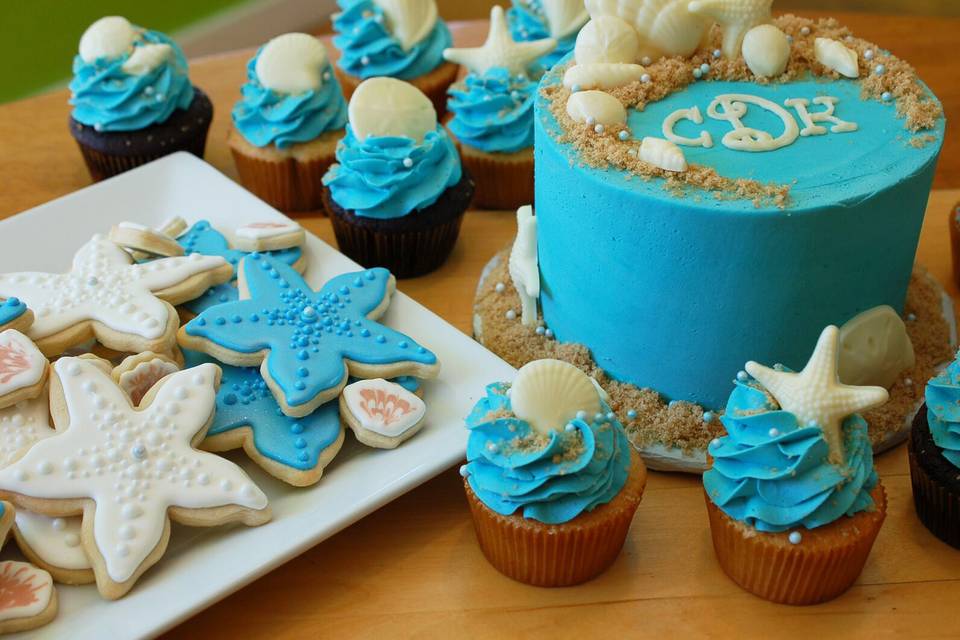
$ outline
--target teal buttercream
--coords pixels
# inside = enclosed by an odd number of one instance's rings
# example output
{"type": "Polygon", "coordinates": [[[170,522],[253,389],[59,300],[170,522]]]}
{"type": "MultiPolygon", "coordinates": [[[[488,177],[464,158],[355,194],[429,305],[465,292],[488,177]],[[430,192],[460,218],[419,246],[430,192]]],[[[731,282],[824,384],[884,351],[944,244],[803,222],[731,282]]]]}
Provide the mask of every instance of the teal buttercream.
{"type": "Polygon", "coordinates": [[[774,405],[756,381],[737,382],[721,419],[728,435],[713,441],[708,448],[714,466],[703,475],[704,486],[710,499],[730,517],[765,532],[778,532],[800,527],[811,529],[828,524],[842,517],[873,508],[874,502],[869,492],[878,484],[866,422],[857,414],[850,416],[843,422],[845,463],[841,466],[828,461],[829,450],[821,427],[801,425],[795,415],[774,405]]]}
{"type": "Polygon", "coordinates": [[[346,137],[338,146],[336,153],[337,162],[324,177],[323,183],[329,187],[333,200],[340,206],[358,216],[383,219],[401,217],[432,205],[446,189],[457,184],[463,176],[458,153],[442,125],[427,133],[422,143],[406,137],[369,137],[361,142],[348,124],[346,137]]]}
{"type": "Polygon", "coordinates": [[[511,76],[506,68],[494,68],[481,75],[469,74],[462,85],[457,85],[449,91],[448,107],[454,116],[447,125],[451,132],[463,143],[487,153],[513,153],[533,146],[533,114],[536,85],[525,76],[511,76]]]}
{"type": "MultiPolygon", "coordinates": [[[[506,11],[508,24],[514,41],[532,41],[551,37],[549,27],[543,12],[540,0],[512,0],[512,6],[506,11]]],[[[578,31],[561,39],[557,39],[557,48],[538,59],[545,69],[549,69],[574,49],[578,31]]]]}
{"type": "Polygon", "coordinates": [[[591,422],[577,418],[571,421],[572,426],[543,437],[533,432],[528,422],[513,416],[506,383],[495,383],[487,387],[486,396],[479,401],[465,421],[470,433],[467,446],[467,480],[476,495],[489,509],[506,516],[521,510],[524,517],[550,524],[564,523],[613,499],[626,484],[630,465],[630,446],[620,422],[605,419],[591,422]]]}
{"type": "Polygon", "coordinates": [[[256,64],[262,49],[247,64],[247,81],[241,89],[242,98],[235,104],[231,115],[237,129],[253,146],[262,147],[272,144],[281,149],[300,143],[312,141],[327,131],[343,129],[347,121],[347,105],[339,85],[333,78],[331,64],[326,63],[321,74],[322,83],[319,88],[296,94],[285,94],[263,87],[256,73],[256,64]]]}
{"type": "Polygon", "coordinates": [[[175,53],[172,57],[142,76],[129,74],[121,68],[130,54],[112,59],[101,58],[87,64],[78,54],[74,59],[73,67],[74,76],[69,86],[72,93],[73,117],[76,121],[101,131],[126,131],[137,130],[166,121],[176,109],[187,109],[193,100],[194,90],[189,80],[187,61],[180,47],[164,34],[145,29],[133,46],[138,47],[147,44],[169,44],[175,53]]]}
{"type": "Polygon", "coordinates": [[[350,75],[364,79],[374,77],[384,76],[407,80],[423,76],[437,68],[443,61],[443,50],[452,46],[452,37],[446,24],[440,18],[426,37],[405,51],[385,26],[385,19],[382,9],[371,0],[337,0],[342,11],[333,18],[333,25],[338,34],[332,41],[342,54],[338,62],[339,67],[350,75]]]}
{"type": "Polygon", "coordinates": [[[927,420],[934,442],[942,451],[944,457],[956,467],[960,468],[960,360],[954,360],[943,373],[930,380],[926,387],[925,396],[927,407],[927,420]]]}

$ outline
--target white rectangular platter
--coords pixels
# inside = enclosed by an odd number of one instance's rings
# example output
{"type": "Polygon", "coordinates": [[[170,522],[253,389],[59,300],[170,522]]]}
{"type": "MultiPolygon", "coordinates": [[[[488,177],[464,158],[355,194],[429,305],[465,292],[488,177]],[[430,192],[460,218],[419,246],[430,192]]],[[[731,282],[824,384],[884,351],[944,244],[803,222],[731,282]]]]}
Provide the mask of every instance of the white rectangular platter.
{"type": "MultiPolygon", "coordinates": [[[[436,315],[403,294],[398,292],[382,322],[407,334],[434,351],[443,365],[439,378],[424,384],[424,398],[428,406],[427,425],[418,435],[393,451],[369,449],[358,444],[351,434],[316,486],[303,489],[291,487],[264,474],[238,451],[228,457],[241,464],[269,497],[274,516],[265,526],[199,529],[176,526],[165,557],[142,577],[130,594],[116,602],[101,600],[94,586],[59,587],[60,613],[52,624],[30,633],[30,638],[137,638],[157,635],[248,583],[463,459],[467,434],[462,421],[490,381],[513,379],[514,369],[436,315]]],[[[57,272],[68,270],[74,252],[94,233],[106,233],[114,223],[126,220],[154,226],[177,214],[191,223],[204,218],[229,236],[232,229],[245,223],[286,218],[196,157],[181,152],[0,222],[0,272],[31,270],[57,272]]],[[[316,289],[330,277],[360,267],[313,235],[307,234],[308,282],[316,289]]],[[[16,555],[12,539],[2,555],[16,555]]]]}

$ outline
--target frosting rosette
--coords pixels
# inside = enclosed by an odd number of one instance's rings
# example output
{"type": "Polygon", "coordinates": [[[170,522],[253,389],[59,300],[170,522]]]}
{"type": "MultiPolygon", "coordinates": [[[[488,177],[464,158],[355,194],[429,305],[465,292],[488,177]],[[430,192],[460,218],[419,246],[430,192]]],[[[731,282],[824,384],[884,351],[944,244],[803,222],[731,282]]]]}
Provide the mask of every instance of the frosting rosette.
{"type": "Polygon", "coordinates": [[[138,29],[138,35],[131,52],[112,58],[101,57],[88,63],[78,54],[73,61],[73,78],[69,86],[72,93],[73,117],[76,121],[101,131],[125,131],[138,130],[167,120],[176,109],[187,109],[193,100],[194,91],[189,79],[187,61],[180,47],[164,34],[155,31],[138,29]],[[173,53],[154,67],[141,74],[130,73],[123,69],[124,64],[144,45],[169,45],[173,53]]]}
{"type": "Polygon", "coordinates": [[[348,123],[345,137],[338,145],[336,153],[337,162],[323,178],[337,204],[358,216],[381,219],[402,217],[432,205],[446,189],[455,185],[461,180],[462,172],[458,152],[442,126],[426,133],[422,142],[403,136],[369,136],[363,140],[359,140],[348,123]]]}
{"type": "Polygon", "coordinates": [[[594,419],[574,418],[563,428],[545,434],[535,431],[527,421],[517,418],[512,412],[507,383],[495,383],[487,387],[486,396],[480,400],[466,419],[466,426],[470,431],[465,472],[471,488],[484,505],[500,515],[510,515],[521,510],[524,517],[548,524],[564,523],[613,499],[626,483],[631,462],[630,446],[622,426],[615,419],[610,420],[602,414],[594,419]]]}
{"type": "Polygon", "coordinates": [[[256,65],[263,47],[249,62],[247,68],[247,81],[241,89],[241,98],[235,105],[231,114],[235,126],[245,139],[255,146],[262,147],[272,144],[281,149],[300,143],[311,141],[328,131],[343,129],[347,121],[347,105],[339,86],[333,78],[332,69],[329,62],[325,63],[322,73],[323,80],[319,88],[296,93],[284,93],[265,87],[260,81],[256,72],[256,65]]]}
{"type": "Polygon", "coordinates": [[[408,80],[422,76],[432,71],[443,62],[442,51],[452,45],[452,37],[445,23],[438,19],[434,26],[424,38],[406,50],[388,29],[383,10],[371,0],[337,0],[342,11],[333,17],[333,27],[339,34],[332,40],[342,54],[338,63],[341,69],[350,75],[364,79],[374,77],[385,76],[408,80]]]}
{"type": "Polygon", "coordinates": [[[829,463],[829,447],[820,426],[801,424],[793,413],[782,410],[754,379],[738,380],[721,419],[729,435],[713,440],[708,449],[714,465],[702,477],[709,499],[730,517],[764,532],[779,532],[798,527],[812,529],[875,507],[870,493],[877,484],[877,476],[873,467],[872,449],[864,419],[855,413],[843,421],[844,464],[829,463]]]}
{"type": "Polygon", "coordinates": [[[928,425],[935,444],[941,449],[944,457],[956,467],[960,468],[960,361],[954,360],[945,371],[928,382],[925,393],[928,425]]]}
{"type": "Polygon", "coordinates": [[[450,97],[448,108],[455,114],[448,124],[450,131],[462,142],[487,153],[497,152],[510,153],[533,147],[534,103],[537,85],[525,76],[511,76],[507,69],[498,67],[479,75],[472,73],[467,76],[462,85],[457,85],[449,91],[450,97]]]}
{"type": "MultiPolygon", "coordinates": [[[[507,11],[507,19],[512,37],[517,41],[528,41],[539,40],[552,37],[542,9],[541,0],[512,0],[512,6],[507,11]]],[[[574,49],[578,32],[576,31],[570,35],[562,38],[556,39],[557,45],[554,50],[540,58],[540,62],[545,69],[550,69],[565,56],[574,49]]]]}

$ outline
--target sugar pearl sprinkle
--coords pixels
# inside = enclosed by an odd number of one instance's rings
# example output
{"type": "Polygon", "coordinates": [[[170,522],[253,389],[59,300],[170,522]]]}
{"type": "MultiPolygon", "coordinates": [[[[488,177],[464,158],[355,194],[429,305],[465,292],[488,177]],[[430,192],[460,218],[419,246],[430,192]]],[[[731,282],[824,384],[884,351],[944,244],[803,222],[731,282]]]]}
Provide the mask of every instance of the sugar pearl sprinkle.
{"type": "Polygon", "coordinates": [[[800,544],[802,540],[802,534],[798,531],[791,531],[788,537],[789,542],[794,545],[800,544]]]}
{"type": "Polygon", "coordinates": [[[514,309],[510,309],[505,312],[505,316],[507,320],[514,320],[517,318],[517,314],[515,310],[514,309]]]}
{"type": "Polygon", "coordinates": [[[505,284],[501,282],[499,282],[495,285],[495,289],[496,293],[501,294],[505,291],[505,284]]]}

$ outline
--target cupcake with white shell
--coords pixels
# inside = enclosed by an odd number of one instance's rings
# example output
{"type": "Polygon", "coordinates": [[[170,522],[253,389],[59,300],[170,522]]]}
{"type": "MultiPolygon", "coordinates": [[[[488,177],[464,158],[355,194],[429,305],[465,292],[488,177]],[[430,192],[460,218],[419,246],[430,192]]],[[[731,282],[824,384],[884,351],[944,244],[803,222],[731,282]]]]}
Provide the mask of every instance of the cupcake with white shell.
{"type": "Polygon", "coordinates": [[[347,116],[347,106],[323,46],[317,37],[301,33],[288,33],[275,38],[262,47],[247,65],[247,81],[241,89],[242,96],[232,110],[233,125],[227,137],[242,183],[256,195],[278,209],[295,212],[322,209],[322,177],[334,161],[337,143],[343,137],[347,116]]]}
{"type": "Polygon", "coordinates": [[[582,0],[512,0],[512,6],[507,12],[507,19],[512,37],[518,41],[534,41],[550,38],[557,42],[555,49],[545,53],[539,58],[539,62],[547,69],[551,68],[574,48],[578,32],[587,23],[589,16],[582,0]]]}

